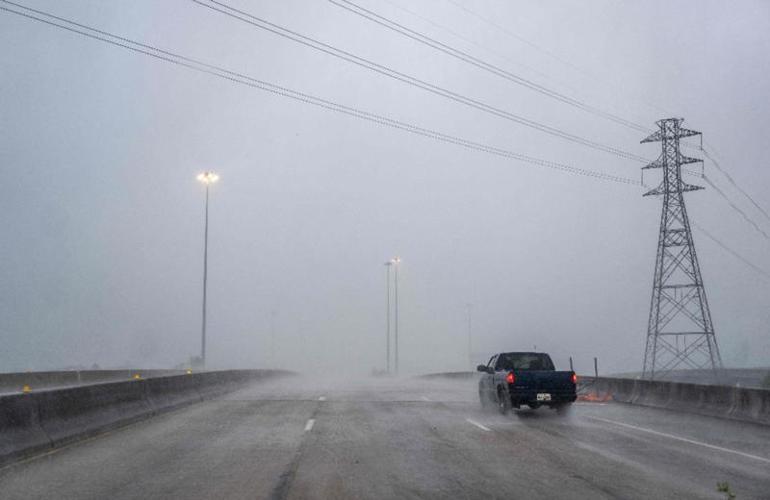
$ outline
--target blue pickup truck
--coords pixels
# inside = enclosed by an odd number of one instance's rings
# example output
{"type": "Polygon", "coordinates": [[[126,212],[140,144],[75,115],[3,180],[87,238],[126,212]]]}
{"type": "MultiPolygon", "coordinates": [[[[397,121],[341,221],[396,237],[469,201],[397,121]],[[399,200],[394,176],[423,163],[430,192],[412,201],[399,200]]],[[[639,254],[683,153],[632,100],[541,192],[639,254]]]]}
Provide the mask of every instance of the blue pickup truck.
{"type": "Polygon", "coordinates": [[[478,365],[477,370],[483,374],[479,382],[479,396],[482,407],[496,406],[502,414],[507,414],[511,408],[519,408],[524,404],[535,410],[543,405],[564,413],[576,399],[577,376],[573,371],[556,371],[549,354],[532,352],[510,352],[493,355],[486,365],[478,365]]]}

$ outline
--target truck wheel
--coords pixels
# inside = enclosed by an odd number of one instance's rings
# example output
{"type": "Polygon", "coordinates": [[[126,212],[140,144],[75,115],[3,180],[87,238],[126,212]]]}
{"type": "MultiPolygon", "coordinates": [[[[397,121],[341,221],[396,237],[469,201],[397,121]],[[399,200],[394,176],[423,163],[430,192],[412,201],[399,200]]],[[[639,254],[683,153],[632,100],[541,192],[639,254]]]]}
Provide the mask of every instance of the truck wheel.
{"type": "Polygon", "coordinates": [[[555,409],[558,415],[565,415],[569,414],[570,411],[572,406],[571,403],[564,403],[566,404],[561,404],[556,406],[555,409]]]}
{"type": "Polygon", "coordinates": [[[506,415],[509,413],[511,406],[511,402],[510,398],[506,392],[502,388],[498,388],[497,394],[498,404],[498,410],[502,415],[506,415]]]}

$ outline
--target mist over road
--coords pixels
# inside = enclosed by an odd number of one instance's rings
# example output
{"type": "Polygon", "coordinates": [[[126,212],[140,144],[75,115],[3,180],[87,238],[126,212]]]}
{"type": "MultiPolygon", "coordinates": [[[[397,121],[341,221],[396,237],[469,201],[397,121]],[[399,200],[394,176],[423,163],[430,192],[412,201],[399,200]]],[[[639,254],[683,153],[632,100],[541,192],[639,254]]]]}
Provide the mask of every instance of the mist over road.
{"type": "Polygon", "coordinates": [[[770,489],[770,427],[620,404],[577,403],[566,418],[542,408],[536,412],[525,411],[506,416],[480,409],[474,381],[432,381],[409,379],[366,379],[350,382],[320,378],[311,374],[251,385],[245,389],[126,427],[0,470],[1,498],[99,498],[293,498],[724,498],[715,491],[717,481],[728,481],[740,499],[765,497],[770,489]]]}

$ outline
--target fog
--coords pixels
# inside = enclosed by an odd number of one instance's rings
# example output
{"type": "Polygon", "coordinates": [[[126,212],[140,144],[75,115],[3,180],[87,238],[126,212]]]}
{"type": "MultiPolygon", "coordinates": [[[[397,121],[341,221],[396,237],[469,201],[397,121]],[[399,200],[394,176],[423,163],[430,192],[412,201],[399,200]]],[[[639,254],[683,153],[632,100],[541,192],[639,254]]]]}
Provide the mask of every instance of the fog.
{"type": "MultiPolygon", "coordinates": [[[[502,350],[548,351],[561,369],[572,355],[577,372],[592,371],[595,356],[603,373],[641,370],[662,200],[643,196],[644,187],[591,178],[488,154],[382,126],[201,73],[0,11],[0,167],[3,173],[0,201],[0,372],[82,366],[178,367],[200,352],[204,190],[195,175],[211,169],[222,177],[210,190],[208,285],[208,368],[261,367],[365,374],[385,366],[386,260],[399,255],[399,337],[401,370],[405,373],[463,370],[502,350]],[[472,304],[472,360],[467,359],[468,304],[472,304]]],[[[505,28],[505,32],[447,0],[360,0],[360,5],[542,85],[652,129],[660,118],[685,117],[684,126],[701,131],[725,170],[761,207],[770,208],[770,183],[765,146],[770,120],[770,6],[767,2],[633,1],[549,2],[468,1],[462,5],[505,28]]],[[[638,180],[642,164],[523,127],[361,68],[187,1],[23,1],[24,5],[295,90],[448,134],[575,167],[638,180]]],[[[230,5],[417,78],[582,137],[654,160],[660,143],[638,144],[646,135],[509,82],[376,25],[324,0],[230,1],[230,5]]],[[[730,367],[770,366],[770,280],[697,229],[693,232],[723,360],[730,367]]],[[[690,217],[742,258],[770,274],[770,242],[708,186],[686,196],[690,217]]],[[[707,161],[706,174],[768,234],[770,222],[707,161]]],[[[644,178],[657,186],[658,171],[644,178]]]]}

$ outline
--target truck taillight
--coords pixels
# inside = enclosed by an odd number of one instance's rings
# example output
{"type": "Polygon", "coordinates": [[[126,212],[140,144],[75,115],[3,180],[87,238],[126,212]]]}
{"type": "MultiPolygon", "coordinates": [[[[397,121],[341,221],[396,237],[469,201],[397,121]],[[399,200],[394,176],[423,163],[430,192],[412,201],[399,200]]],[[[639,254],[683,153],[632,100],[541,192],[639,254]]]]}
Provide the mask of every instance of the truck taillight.
{"type": "Polygon", "coordinates": [[[515,377],[513,372],[509,372],[506,376],[506,382],[509,384],[513,384],[515,381],[515,377]]]}
{"type": "Polygon", "coordinates": [[[575,384],[577,383],[577,376],[574,372],[571,377],[572,383],[575,384]]]}

